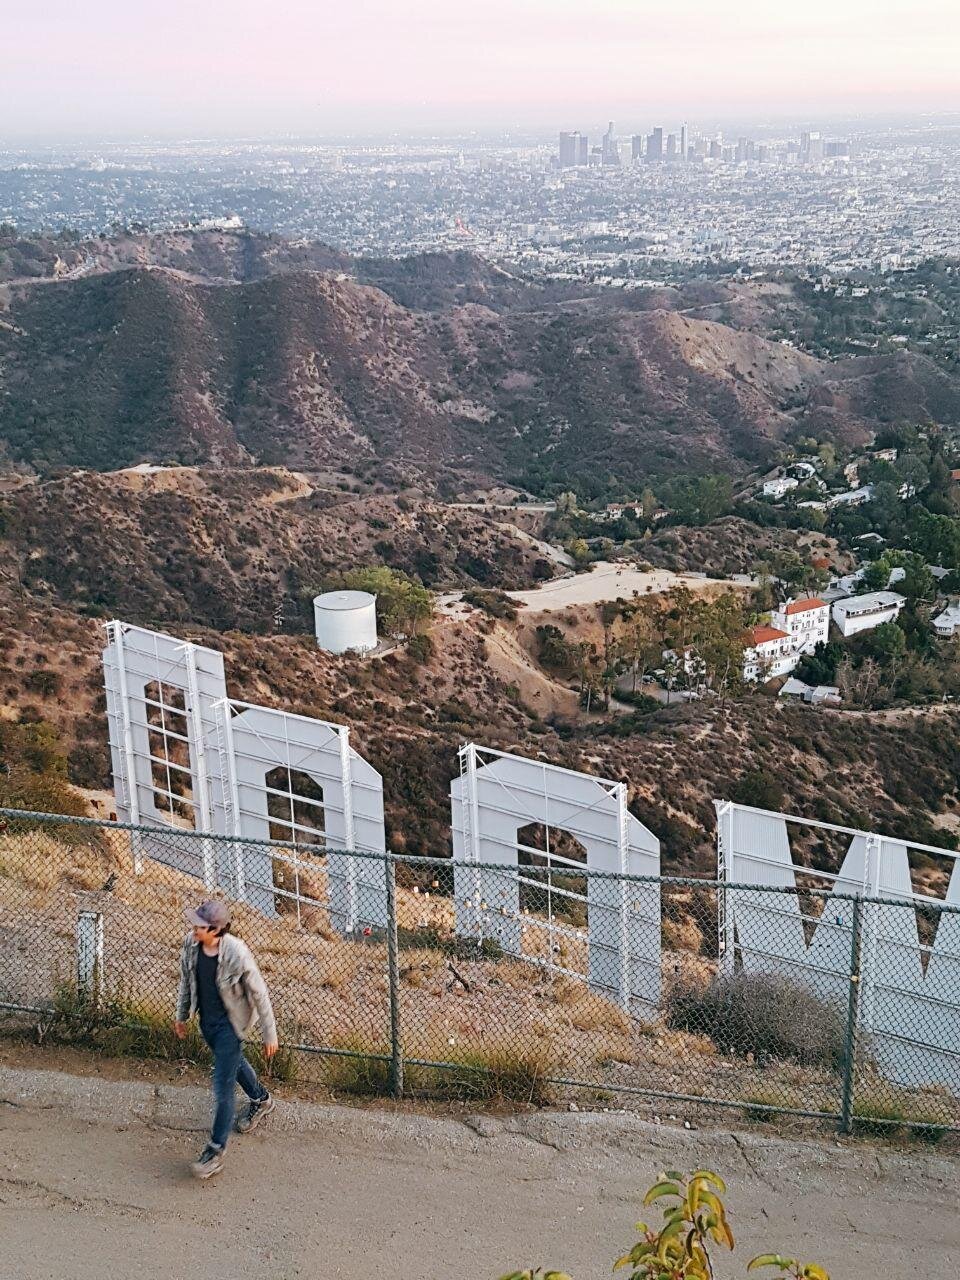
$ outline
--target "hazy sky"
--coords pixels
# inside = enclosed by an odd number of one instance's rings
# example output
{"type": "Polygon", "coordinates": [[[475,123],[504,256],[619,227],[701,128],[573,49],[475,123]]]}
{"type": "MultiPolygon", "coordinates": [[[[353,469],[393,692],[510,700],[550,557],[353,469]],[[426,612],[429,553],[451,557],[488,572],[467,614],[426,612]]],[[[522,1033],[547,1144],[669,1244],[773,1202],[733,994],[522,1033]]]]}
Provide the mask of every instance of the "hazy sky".
{"type": "Polygon", "coordinates": [[[304,0],[31,0],[8,7],[0,24],[0,137],[154,133],[324,132],[421,126],[590,126],[609,115],[628,126],[657,118],[960,109],[960,0],[741,0],[726,5],[716,0],[304,0]]]}

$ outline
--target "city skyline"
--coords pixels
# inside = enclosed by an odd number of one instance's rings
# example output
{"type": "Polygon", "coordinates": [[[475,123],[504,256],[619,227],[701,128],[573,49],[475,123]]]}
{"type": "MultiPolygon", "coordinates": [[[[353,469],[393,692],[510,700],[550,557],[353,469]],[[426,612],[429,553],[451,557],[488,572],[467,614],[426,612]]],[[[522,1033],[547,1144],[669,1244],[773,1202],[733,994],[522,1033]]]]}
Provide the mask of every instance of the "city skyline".
{"type": "Polygon", "coordinates": [[[79,7],[57,0],[38,11],[23,9],[7,18],[8,52],[0,94],[0,118],[5,138],[149,134],[156,136],[364,130],[386,123],[394,129],[542,127],[557,119],[634,118],[649,114],[717,117],[960,110],[954,51],[960,44],[960,9],[950,1],[852,0],[775,9],[753,0],[726,11],[701,0],[679,0],[671,6],[600,0],[588,10],[567,0],[492,0],[467,8],[421,0],[402,6],[371,0],[323,10],[305,0],[282,0],[267,10],[249,0],[215,1],[199,10],[184,0],[169,0],[161,14],[102,0],[79,7]]]}
{"type": "Polygon", "coordinates": [[[797,159],[804,163],[820,163],[826,159],[847,158],[852,154],[849,138],[828,138],[819,130],[801,130],[799,138],[781,139],[777,146],[758,143],[751,136],[724,137],[722,131],[704,132],[689,126],[686,120],[665,135],[663,126],[655,125],[649,133],[618,135],[614,121],[609,122],[599,144],[590,145],[590,135],[580,131],[560,131],[556,159],[559,169],[571,169],[587,167],[616,168],[627,163],[636,164],[641,161],[688,164],[711,161],[754,162],[764,163],[773,158],[797,159]]]}

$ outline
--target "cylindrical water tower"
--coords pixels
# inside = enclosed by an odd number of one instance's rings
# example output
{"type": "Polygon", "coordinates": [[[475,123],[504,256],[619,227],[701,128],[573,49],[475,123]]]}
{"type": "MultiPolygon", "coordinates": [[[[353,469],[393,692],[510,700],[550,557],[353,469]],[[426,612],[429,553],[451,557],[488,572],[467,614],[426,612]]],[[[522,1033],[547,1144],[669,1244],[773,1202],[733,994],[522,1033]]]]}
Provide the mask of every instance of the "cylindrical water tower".
{"type": "Polygon", "coordinates": [[[374,649],[378,644],[376,621],[376,596],[367,592],[355,590],[338,590],[322,594],[314,598],[315,630],[318,647],[334,654],[341,654],[353,651],[364,652],[374,649]]]}

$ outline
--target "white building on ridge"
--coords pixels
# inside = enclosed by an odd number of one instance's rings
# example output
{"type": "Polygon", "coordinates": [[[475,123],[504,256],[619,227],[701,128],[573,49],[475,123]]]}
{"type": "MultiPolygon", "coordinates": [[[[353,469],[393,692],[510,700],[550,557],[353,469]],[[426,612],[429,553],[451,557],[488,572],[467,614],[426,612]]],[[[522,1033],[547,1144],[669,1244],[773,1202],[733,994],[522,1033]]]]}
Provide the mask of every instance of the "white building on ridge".
{"type": "Polygon", "coordinates": [[[799,486],[799,482],[796,478],[785,476],[781,476],[764,482],[763,487],[763,496],[778,499],[784,496],[786,492],[799,486]]]}
{"type": "Polygon", "coordinates": [[[771,621],[773,626],[787,633],[799,653],[811,653],[818,642],[827,642],[830,620],[830,606],[819,597],[805,599],[791,600],[774,612],[771,621]]]}
{"type": "Polygon", "coordinates": [[[777,627],[766,625],[752,627],[744,636],[743,679],[750,682],[759,680],[764,681],[789,674],[799,662],[800,656],[788,632],[777,627]]]}
{"type": "Polygon", "coordinates": [[[841,505],[855,506],[872,500],[874,490],[871,484],[833,495],[828,501],[828,506],[833,507],[841,505]]]}
{"type": "Polygon", "coordinates": [[[881,625],[896,620],[906,602],[905,597],[891,591],[879,591],[835,601],[832,607],[833,621],[845,638],[881,625]]]}

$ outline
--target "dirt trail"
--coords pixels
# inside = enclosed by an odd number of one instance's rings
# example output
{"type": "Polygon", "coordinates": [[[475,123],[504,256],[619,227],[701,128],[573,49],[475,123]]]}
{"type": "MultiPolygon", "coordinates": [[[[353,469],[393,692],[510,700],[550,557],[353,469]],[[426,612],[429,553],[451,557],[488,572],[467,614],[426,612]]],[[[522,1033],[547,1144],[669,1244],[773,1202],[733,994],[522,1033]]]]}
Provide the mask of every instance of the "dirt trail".
{"type": "Polygon", "coordinates": [[[622,598],[628,600],[635,594],[639,595],[663,593],[678,585],[682,585],[697,593],[710,589],[729,589],[729,583],[699,574],[687,573],[679,574],[665,569],[639,570],[624,562],[597,561],[591,572],[553,579],[533,589],[507,592],[511,598],[526,606],[529,613],[556,612],[572,606],[597,604],[622,598]]]}
{"type": "MultiPolygon", "coordinates": [[[[922,1275],[929,1280],[954,1280],[960,1239],[955,1203],[957,1163],[935,1153],[906,1154],[879,1147],[652,1126],[629,1116],[537,1113],[524,1117],[452,1119],[398,1112],[282,1104],[266,1131],[232,1143],[227,1170],[210,1185],[197,1185],[184,1172],[197,1144],[207,1104],[205,1090],[90,1080],[40,1072],[0,1070],[0,1276],[5,1280],[97,1280],[117,1274],[144,1280],[182,1280],[209,1273],[238,1280],[359,1280],[386,1273],[400,1280],[492,1279],[514,1265],[563,1264],[579,1280],[608,1276],[611,1259],[632,1241],[641,1190],[662,1167],[712,1164],[728,1175],[730,1208],[743,1262],[767,1246],[821,1261],[835,1280],[922,1275]]],[[[743,1265],[725,1266],[721,1276],[743,1275],[743,1265]]]]}

